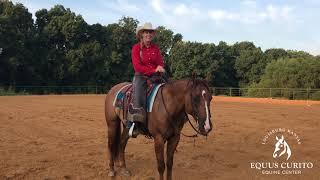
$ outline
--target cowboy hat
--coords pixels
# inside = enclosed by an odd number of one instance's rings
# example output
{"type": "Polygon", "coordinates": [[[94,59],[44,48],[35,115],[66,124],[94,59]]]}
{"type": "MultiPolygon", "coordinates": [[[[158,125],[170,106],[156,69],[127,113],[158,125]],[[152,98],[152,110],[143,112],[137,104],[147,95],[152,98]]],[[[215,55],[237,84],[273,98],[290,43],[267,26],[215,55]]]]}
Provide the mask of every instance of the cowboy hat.
{"type": "Polygon", "coordinates": [[[155,32],[157,30],[153,28],[151,23],[146,23],[142,26],[138,26],[136,29],[136,35],[138,39],[140,35],[140,31],[141,32],[144,30],[150,30],[155,32]]]}

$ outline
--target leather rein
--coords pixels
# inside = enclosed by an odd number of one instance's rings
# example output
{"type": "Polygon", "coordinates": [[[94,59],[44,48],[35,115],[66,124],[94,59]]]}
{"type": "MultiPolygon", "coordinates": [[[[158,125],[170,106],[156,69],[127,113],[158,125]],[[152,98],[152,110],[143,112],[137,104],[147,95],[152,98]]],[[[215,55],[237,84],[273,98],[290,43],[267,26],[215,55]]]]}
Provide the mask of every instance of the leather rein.
{"type": "MultiPolygon", "coordinates": [[[[183,136],[193,138],[198,137],[198,134],[202,134],[198,131],[200,130],[197,130],[191,122],[191,120],[189,118],[187,113],[185,112],[184,112],[186,117],[187,117],[189,123],[193,129],[196,133],[197,134],[191,135],[186,135],[180,131],[179,133],[178,131],[178,134],[182,134],[183,136]]],[[[170,114],[167,109],[166,105],[164,101],[163,94],[163,87],[161,87],[161,94],[162,102],[164,106],[164,108],[167,114],[170,116],[170,114]]],[[[174,129],[177,129],[171,120],[170,124],[171,122],[171,127],[172,125],[174,129]]],[[[194,114],[193,107],[192,105],[192,109],[193,117],[195,117],[194,114]]],[[[193,104],[192,100],[192,96],[191,99],[191,104],[193,104]]]]}

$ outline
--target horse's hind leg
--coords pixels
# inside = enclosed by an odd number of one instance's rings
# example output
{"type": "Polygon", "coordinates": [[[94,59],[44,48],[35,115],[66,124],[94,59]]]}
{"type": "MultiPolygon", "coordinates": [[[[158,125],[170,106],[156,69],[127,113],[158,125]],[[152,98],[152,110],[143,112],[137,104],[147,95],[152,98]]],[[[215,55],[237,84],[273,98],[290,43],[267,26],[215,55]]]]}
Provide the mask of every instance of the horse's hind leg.
{"type": "Polygon", "coordinates": [[[123,130],[121,136],[121,141],[120,146],[118,159],[120,168],[120,172],[118,172],[122,175],[127,176],[131,176],[131,172],[127,169],[125,159],[125,150],[127,143],[129,139],[128,131],[123,125],[123,130]]]}
{"type": "Polygon", "coordinates": [[[108,118],[107,114],[106,117],[108,128],[108,146],[109,164],[109,171],[108,176],[115,176],[114,163],[118,155],[119,151],[119,145],[121,129],[120,125],[120,121],[116,118],[108,118]]]}

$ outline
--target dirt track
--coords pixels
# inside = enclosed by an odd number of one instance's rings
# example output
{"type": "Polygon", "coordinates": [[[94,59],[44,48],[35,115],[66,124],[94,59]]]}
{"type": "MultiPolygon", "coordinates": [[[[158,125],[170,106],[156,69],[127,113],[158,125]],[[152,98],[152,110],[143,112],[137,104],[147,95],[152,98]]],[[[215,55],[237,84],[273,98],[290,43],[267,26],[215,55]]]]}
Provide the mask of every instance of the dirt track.
{"type": "MultiPolygon", "coordinates": [[[[174,179],[239,179],[243,180],[250,179],[320,179],[320,170],[319,166],[320,160],[320,102],[293,101],[264,99],[214,97],[211,107],[213,115],[214,129],[208,138],[200,137],[194,143],[193,139],[182,137],[174,160],[174,179]],[[275,141],[274,137],[270,138],[268,144],[262,145],[262,140],[269,130],[275,128],[289,128],[298,134],[301,139],[302,144],[298,145],[292,137],[287,136],[287,141],[290,145],[292,150],[292,158],[288,161],[312,161],[315,167],[303,171],[301,175],[262,175],[260,171],[250,169],[250,162],[259,162],[274,161],[272,156],[275,141]]],[[[104,96],[91,95],[79,96],[32,96],[0,97],[0,179],[107,179],[106,130],[104,116],[104,96]]],[[[130,179],[158,179],[153,146],[153,141],[140,136],[136,139],[131,139],[127,147],[127,165],[134,175],[130,179]]],[[[188,134],[194,133],[187,123],[183,132],[188,134]]]]}

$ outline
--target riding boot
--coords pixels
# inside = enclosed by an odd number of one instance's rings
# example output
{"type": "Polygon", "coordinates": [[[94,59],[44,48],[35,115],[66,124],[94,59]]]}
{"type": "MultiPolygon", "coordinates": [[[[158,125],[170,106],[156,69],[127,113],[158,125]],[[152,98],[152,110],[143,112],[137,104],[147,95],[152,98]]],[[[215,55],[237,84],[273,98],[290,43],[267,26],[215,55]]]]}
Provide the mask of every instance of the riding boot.
{"type": "Polygon", "coordinates": [[[130,128],[130,129],[133,134],[132,136],[133,136],[138,133],[140,128],[145,128],[146,120],[146,90],[147,86],[146,77],[143,75],[139,73],[135,73],[134,79],[133,82],[133,104],[130,104],[128,108],[129,110],[128,116],[128,120],[133,122],[135,122],[131,124],[134,126],[137,125],[137,127],[134,127],[130,128]]]}

